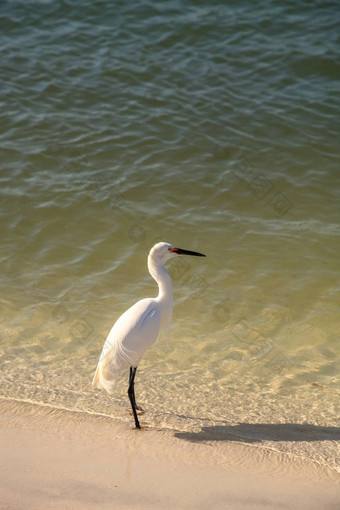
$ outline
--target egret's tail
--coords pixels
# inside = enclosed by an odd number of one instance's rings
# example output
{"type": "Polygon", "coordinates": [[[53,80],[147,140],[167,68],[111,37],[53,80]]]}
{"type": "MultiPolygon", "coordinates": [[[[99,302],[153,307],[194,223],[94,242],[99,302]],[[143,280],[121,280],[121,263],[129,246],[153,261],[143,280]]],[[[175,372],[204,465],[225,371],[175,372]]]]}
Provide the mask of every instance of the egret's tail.
{"type": "Polygon", "coordinates": [[[99,365],[98,365],[94,376],[92,382],[92,386],[95,388],[100,388],[99,379],[99,365]]]}
{"type": "Polygon", "coordinates": [[[114,393],[116,382],[115,378],[106,379],[104,376],[103,372],[103,368],[101,364],[100,363],[97,367],[92,383],[93,388],[104,389],[107,393],[111,394],[114,393]]]}

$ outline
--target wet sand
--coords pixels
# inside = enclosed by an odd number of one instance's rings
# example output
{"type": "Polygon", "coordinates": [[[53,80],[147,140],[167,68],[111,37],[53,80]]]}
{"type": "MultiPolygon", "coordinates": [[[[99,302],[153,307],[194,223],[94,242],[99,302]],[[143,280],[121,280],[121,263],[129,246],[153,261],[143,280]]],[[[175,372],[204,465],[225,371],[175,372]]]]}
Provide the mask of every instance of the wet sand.
{"type": "Polygon", "coordinates": [[[332,510],[340,507],[340,479],[314,466],[297,466],[294,460],[276,461],[274,452],[259,463],[256,450],[239,444],[224,445],[224,456],[219,455],[220,445],[211,445],[188,442],[161,430],[137,431],[107,418],[0,400],[0,429],[1,473],[0,478],[1,508],[6,510],[79,509],[233,509],[325,509],[332,510]],[[248,459],[236,467],[237,456],[248,459]],[[230,465],[228,461],[228,450],[230,454],[230,465]]]}

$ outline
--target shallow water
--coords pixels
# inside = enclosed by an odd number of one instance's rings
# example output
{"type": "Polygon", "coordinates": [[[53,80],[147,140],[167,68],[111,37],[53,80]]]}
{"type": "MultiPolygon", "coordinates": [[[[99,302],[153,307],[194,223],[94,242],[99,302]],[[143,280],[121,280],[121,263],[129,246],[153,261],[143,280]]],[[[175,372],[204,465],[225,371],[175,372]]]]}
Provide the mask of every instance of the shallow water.
{"type": "Polygon", "coordinates": [[[139,2],[137,6],[118,2],[83,2],[81,11],[73,1],[5,2],[0,4],[1,72],[0,79],[1,217],[1,396],[106,415],[131,423],[123,376],[114,398],[93,390],[90,383],[106,336],[117,317],[138,299],[158,293],[145,265],[148,250],[159,239],[207,254],[207,259],[179,259],[168,264],[174,287],[173,325],[170,343],[161,343],[148,351],[139,368],[136,384],[137,397],[146,411],[142,419],[148,426],[173,430],[180,434],[208,434],[210,441],[233,434],[246,442],[259,439],[265,445],[339,470],[339,197],[339,105],[338,9],[335,2],[265,3],[244,2],[228,7],[218,2],[139,2]],[[287,426],[286,441],[274,434],[278,423],[287,426]],[[295,427],[303,424],[306,441],[294,439],[295,427]]]}

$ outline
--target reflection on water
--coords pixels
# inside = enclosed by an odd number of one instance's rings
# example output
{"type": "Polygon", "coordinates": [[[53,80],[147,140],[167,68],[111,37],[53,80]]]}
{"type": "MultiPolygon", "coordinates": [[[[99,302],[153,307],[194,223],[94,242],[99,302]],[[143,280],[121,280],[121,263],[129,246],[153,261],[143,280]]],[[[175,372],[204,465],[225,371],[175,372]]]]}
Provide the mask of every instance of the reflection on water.
{"type": "Polygon", "coordinates": [[[207,441],[236,441],[249,442],[272,441],[293,441],[305,441],[309,442],[314,441],[340,441],[340,427],[318,427],[314,425],[286,423],[280,424],[260,424],[242,423],[235,426],[231,426],[203,427],[200,432],[190,433],[175,433],[176,437],[196,442],[207,441]]]}

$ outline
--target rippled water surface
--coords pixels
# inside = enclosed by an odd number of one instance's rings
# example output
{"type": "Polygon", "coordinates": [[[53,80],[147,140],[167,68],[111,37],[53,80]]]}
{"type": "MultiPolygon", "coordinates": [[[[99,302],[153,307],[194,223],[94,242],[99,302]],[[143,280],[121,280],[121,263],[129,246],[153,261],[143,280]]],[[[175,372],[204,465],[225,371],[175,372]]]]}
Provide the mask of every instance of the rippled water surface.
{"type": "Polygon", "coordinates": [[[153,243],[162,240],[207,254],[207,259],[178,259],[167,264],[174,286],[174,308],[171,341],[158,344],[148,351],[139,367],[135,390],[144,409],[143,422],[151,427],[169,428],[183,434],[207,433],[206,440],[226,439],[251,440],[339,471],[339,145],[340,100],[339,13],[337,2],[230,2],[157,2],[83,1],[35,1],[12,1],[0,3],[1,71],[0,75],[1,313],[0,365],[2,397],[109,415],[129,423],[126,374],[113,397],[91,389],[91,381],[105,337],[118,316],[138,299],[158,293],[146,267],[146,256],[153,243]]]}

